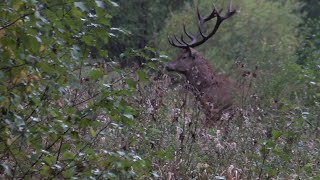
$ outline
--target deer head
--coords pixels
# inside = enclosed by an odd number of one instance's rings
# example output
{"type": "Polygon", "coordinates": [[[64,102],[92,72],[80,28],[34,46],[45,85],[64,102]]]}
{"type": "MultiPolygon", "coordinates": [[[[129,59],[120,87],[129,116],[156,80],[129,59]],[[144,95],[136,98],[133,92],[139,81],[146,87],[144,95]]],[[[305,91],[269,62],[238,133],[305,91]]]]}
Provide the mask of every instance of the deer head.
{"type": "Polygon", "coordinates": [[[176,60],[172,62],[167,65],[167,70],[170,71],[175,71],[184,74],[192,70],[190,69],[195,66],[195,58],[196,60],[195,53],[196,53],[194,49],[190,48],[190,49],[184,51],[176,60]]]}

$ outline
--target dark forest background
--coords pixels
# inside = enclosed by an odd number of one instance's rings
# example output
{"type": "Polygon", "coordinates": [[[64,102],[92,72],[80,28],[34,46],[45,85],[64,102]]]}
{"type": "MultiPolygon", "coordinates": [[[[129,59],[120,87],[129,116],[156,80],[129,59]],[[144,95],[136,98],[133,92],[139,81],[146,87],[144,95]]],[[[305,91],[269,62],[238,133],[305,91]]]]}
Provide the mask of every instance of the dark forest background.
{"type": "Polygon", "coordinates": [[[196,31],[196,6],[205,15],[212,9],[212,4],[226,9],[229,2],[221,0],[112,0],[66,0],[44,0],[36,1],[2,0],[0,6],[0,179],[218,179],[318,179],[320,175],[320,112],[320,2],[316,0],[240,0],[232,3],[239,13],[222,25],[216,36],[198,49],[216,70],[232,79],[241,87],[247,87],[236,101],[234,116],[228,123],[215,127],[207,127],[203,124],[204,112],[192,93],[184,77],[177,73],[165,71],[165,65],[177,57],[179,50],[170,46],[166,36],[183,33],[183,23],[192,32],[196,31]],[[256,76],[242,76],[250,71],[256,76]]]}

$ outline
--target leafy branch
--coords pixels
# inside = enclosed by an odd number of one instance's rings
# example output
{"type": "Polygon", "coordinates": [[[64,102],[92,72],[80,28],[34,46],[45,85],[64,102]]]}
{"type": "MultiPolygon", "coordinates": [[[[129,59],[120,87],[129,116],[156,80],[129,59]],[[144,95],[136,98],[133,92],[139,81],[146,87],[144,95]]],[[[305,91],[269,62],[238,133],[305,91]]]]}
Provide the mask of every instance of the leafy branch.
{"type": "MultiPolygon", "coordinates": [[[[14,20],[1,27],[0,26],[0,31],[4,29],[8,28],[13,25],[20,20],[24,19],[26,17],[34,14],[35,12],[36,11],[33,11],[26,13],[20,16],[14,20]]],[[[63,3],[55,4],[51,6],[48,7],[48,6],[43,7],[37,10],[38,12],[39,10],[39,12],[43,10],[52,8],[58,6],[63,6],[68,4],[71,2],[66,2],[68,3],[63,3]]]]}

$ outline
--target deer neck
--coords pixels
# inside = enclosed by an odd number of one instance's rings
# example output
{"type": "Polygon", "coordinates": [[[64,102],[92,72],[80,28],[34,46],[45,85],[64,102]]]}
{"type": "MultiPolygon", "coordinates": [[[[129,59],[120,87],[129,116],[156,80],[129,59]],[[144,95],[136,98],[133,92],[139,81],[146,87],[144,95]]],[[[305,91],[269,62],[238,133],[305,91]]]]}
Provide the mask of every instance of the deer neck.
{"type": "Polygon", "coordinates": [[[205,64],[198,64],[191,69],[190,71],[185,74],[187,79],[191,85],[201,91],[201,90],[209,87],[216,83],[215,80],[216,75],[214,72],[207,63],[203,63],[205,64]]]}

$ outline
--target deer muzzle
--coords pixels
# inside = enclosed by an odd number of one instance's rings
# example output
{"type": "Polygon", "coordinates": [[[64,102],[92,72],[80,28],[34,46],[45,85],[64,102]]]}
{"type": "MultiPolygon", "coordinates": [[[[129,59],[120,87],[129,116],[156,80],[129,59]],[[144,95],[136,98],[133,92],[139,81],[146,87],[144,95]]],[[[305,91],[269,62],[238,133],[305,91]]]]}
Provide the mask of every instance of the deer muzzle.
{"type": "Polygon", "coordinates": [[[175,71],[175,68],[173,64],[172,63],[168,63],[170,64],[167,64],[165,68],[166,68],[167,71],[175,71]]]}

